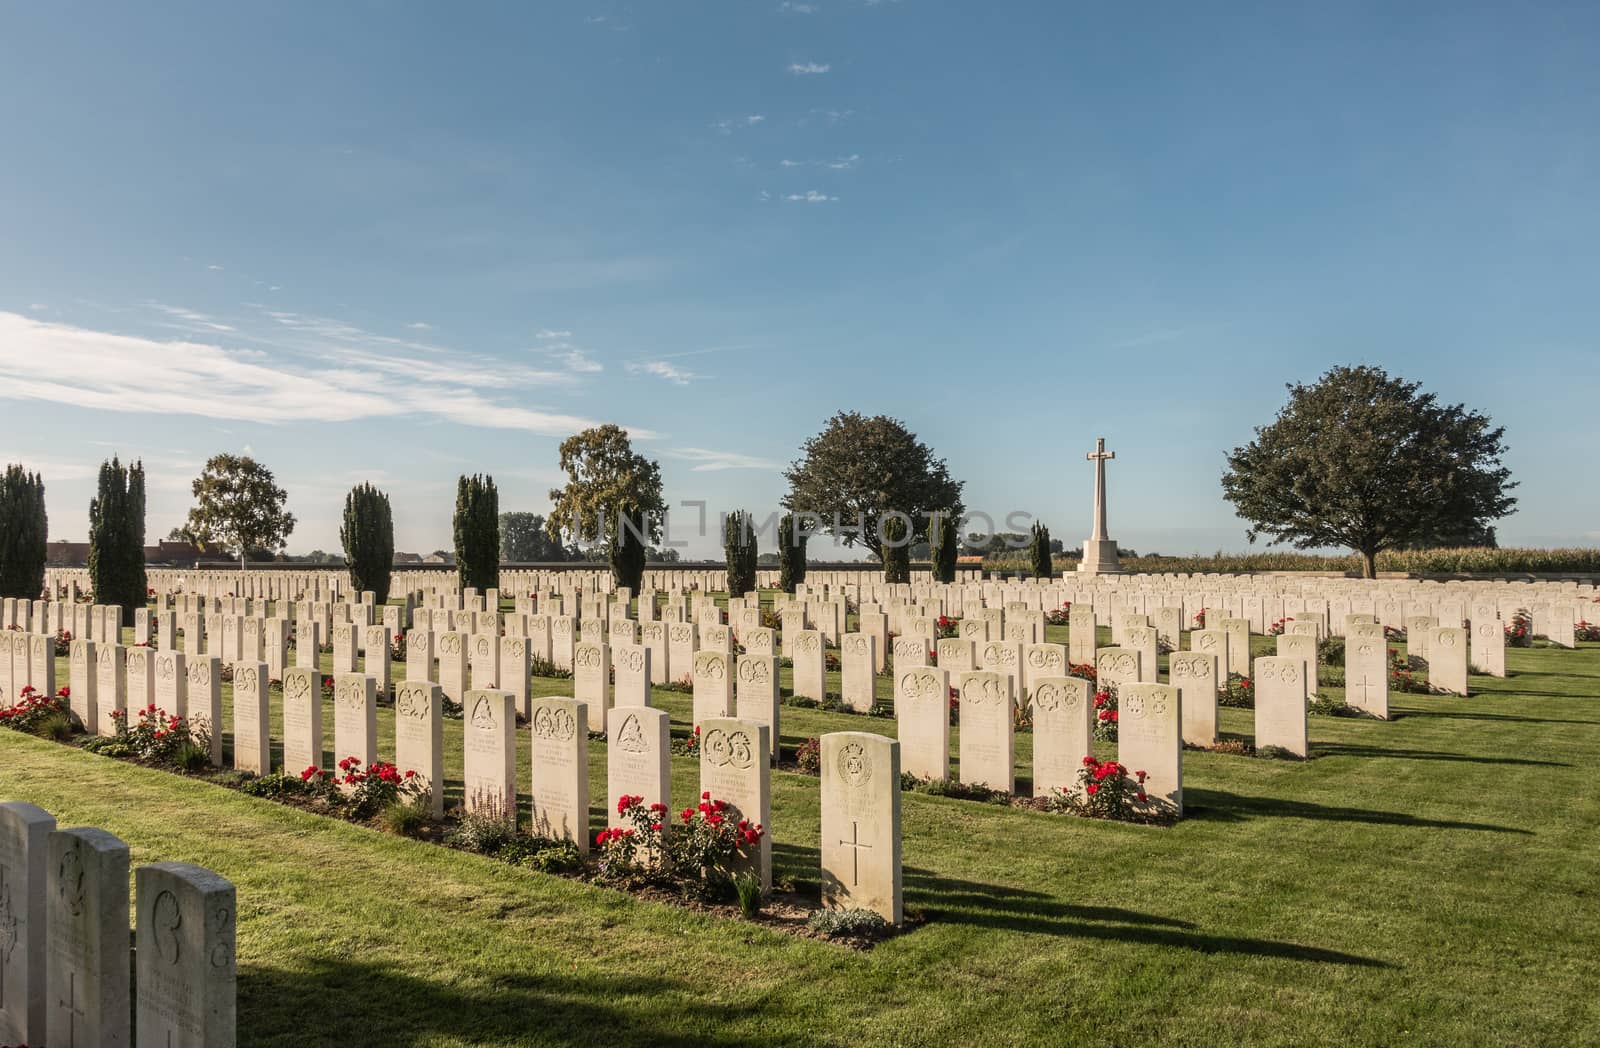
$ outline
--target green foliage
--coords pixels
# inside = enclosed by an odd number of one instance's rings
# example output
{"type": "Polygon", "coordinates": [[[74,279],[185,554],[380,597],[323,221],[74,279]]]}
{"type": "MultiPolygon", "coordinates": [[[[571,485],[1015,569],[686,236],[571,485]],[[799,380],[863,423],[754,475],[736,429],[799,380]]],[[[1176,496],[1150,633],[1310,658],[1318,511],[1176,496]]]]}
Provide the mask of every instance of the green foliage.
{"type": "Polygon", "coordinates": [[[883,521],[884,542],[881,549],[886,583],[910,583],[910,547],[905,541],[908,529],[905,519],[901,516],[890,516],[883,521]]]}
{"type": "Polygon", "coordinates": [[[44,587],[47,535],[47,519],[42,478],[36,473],[27,473],[21,465],[9,465],[0,483],[0,597],[39,599],[44,587]]]}
{"type": "Polygon", "coordinates": [[[958,516],[964,511],[961,483],[950,478],[945,462],[939,458],[898,420],[885,416],[866,417],[856,412],[841,412],[832,417],[821,432],[802,445],[800,458],[785,472],[791,488],[782,505],[792,512],[815,515],[819,527],[840,538],[846,547],[861,542],[887,563],[878,525],[885,514],[897,510],[912,516],[911,532],[925,534],[933,510],[941,508],[958,516]]]}
{"type": "Polygon", "coordinates": [[[458,491],[453,527],[456,562],[461,585],[482,591],[497,587],[500,550],[498,492],[491,476],[474,474],[470,477],[463,475],[458,479],[458,491]]]}
{"type": "Polygon", "coordinates": [[[958,522],[954,513],[947,513],[939,516],[930,523],[928,535],[932,572],[935,582],[954,583],[959,549],[958,522]]]}
{"type": "Polygon", "coordinates": [[[357,592],[372,591],[378,604],[388,603],[394,554],[394,534],[391,506],[388,496],[369,484],[363,484],[352,489],[347,495],[340,535],[353,585],[357,592]]]}
{"type": "Polygon", "coordinates": [[[458,823],[445,835],[445,843],[449,846],[488,855],[496,855],[517,836],[516,826],[503,812],[488,809],[461,812],[458,823]]]}
{"type": "Polygon", "coordinates": [[[828,938],[875,938],[886,934],[890,927],[887,921],[875,912],[859,908],[819,910],[811,914],[806,923],[809,929],[828,938]]]}
{"type": "Polygon", "coordinates": [[[749,870],[736,876],[733,883],[741,913],[746,919],[753,919],[760,914],[763,898],[762,880],[760,875],[749,870]]]}
{"type": "Polygon", "coordinates": [[[1033,577],[1037,579],[1049,579],[1054,575],[1051,552],[1051,542],[1048,528],[1041,522],[1035,522],[1032,528],[1032,534],[1029,550],[1030,570],[1033,577]]]}
{"type": "Polygon", "coordinates": [[[1365,576],[1375,575],[1377,554],[1386,550],[1436,544],[1463,534],[1478,533],[1514,508],[1509,470],[1500,465],[1504,433],[1485,416],[1458,405],[1440,406],[1433,394],[1419,393],[1420,385],[1392,377],[1376,366],[1333,367],[1312,386],[1289,385],[1290,401],[1270,425],[1256,429],[1256,439],[1231,453],[1222,480],[1224,495],[1250,525],[1249,539],[1264,534],[1302,549],[1343,545],[1361,554],[1365,576]]]}
{"type": "Polygon", "coordinates": [[[516,563],[558,563],[574,559],[575,554],[546,533],[546,518],[540,514],[518,511],[501,513],[500,517],[501,561],[516,563]]]}
{"type": "Polygon", "coordinates": [[[606,546],[616,584],[638,591],[649,544],[661,540],[661,515],[665,510],[659,464],[634,452],[627,431],[611,423],[583,431],[563,441],[560,447],[560,467],[568,476],[566,487],[549,491],[552,509],[544,528],[553,540],[565,535],[577,544],[596,539],[606,546]]]}
{"type": "Polygon", "coordinates": [[[387,802],[378,813],[378,823],[385,831],[398,836],[419,837],[431,823],[431,795],[424,794],[406,799],[397,799],[387,802]]]}
{"type": "Polygon", "coordinates": [[[95,600],[101,604],[121,606],[123,625],[130,623],[135,609],[144,605],[147,599],[147,580],[144,558],[144,473],[140,462],[125,467],[115,458],[102,464],[99,475],[97,497],[90,502],[90,517],[88,569],[95,600]]]}
{"type": "Polygon", "coordinates": [[[727,515],[724,521],[724,543],[727,578],[727,591],[732,596],[743,596],[756,590],[757,556],[757,546],[752,517],[748,512],[740,510],[727,515]]]}
{"type": "Polygon", "coordinates": [[[801,521],[792,513],[785,513],[778,523],[778,560],[780,571],[779,588],[792,595],[799,584],[805,582],[806,570],[806,547],[809,537],[801,521]]]}
{"type": "Polygon", "coordinates": [[[273,473],[251,457],[219,454],[208,460],[192,487],[197,504],[190,510],[183,532],[202,550],[220,550],[239,557],[242,563],[248,554],[271,556],[282,551],[296,523],[295,517],[284,509],[287,493],[276,485],[273,473]]]}

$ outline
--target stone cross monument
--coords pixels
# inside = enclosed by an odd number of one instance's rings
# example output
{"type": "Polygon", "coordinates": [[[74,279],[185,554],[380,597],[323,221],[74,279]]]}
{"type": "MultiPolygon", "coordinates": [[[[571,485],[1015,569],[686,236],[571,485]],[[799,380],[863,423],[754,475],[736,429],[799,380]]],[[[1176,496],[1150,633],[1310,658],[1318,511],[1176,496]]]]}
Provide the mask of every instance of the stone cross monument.
{"type": "Polygon", "coordinates": [[[1078,569],[1082,574],[1108,574],[1121,572],[1115,541],[1107,537],[1105,491],[1105,460],[1115,459],[1115,453],[1105,451],[1105,438],[1098,438],[1096,450],[1087,454],[1086,459],[1095,463],[1094,514],[1092,535],[1084,542],[1083,556],[1078,569]]]}

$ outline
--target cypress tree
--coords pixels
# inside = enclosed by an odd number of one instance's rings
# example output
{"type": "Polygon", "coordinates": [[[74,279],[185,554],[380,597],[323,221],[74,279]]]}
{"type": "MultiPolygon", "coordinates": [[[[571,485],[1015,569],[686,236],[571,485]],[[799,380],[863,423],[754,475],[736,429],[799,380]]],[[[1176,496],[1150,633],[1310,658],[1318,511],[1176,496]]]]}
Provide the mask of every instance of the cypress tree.
{"type": "Polygon", "coordinates": [[[953,583],[955,578],[958,547],[957,534],[957,522],[954,514],[945,514],[938,517],[930,523],[929,534],[930,557],[934,579],[942,583],[953,583]]]}
{"type": "Polygon", "coordinates": [[[908,536],[908,526],[902,516],[890,516],[884,522],[881,530],[884,537],[883,552],[883,560],[886,583],[910,583],[910,544],[906,541],[908,536]]]}
{"type": "Polygon", "coordinates": [[[147,588],[144,559],[144,479],[142,464],[135,463],[125,467],[115,458],[102,464],[98,478],[97,497],[91,500],[88,568],[95,599],[98,603],[121,606],[124,626],[129,624],[134,610],[147,602],[147,588]]]}
{"type": "Polygon", "coordinates": [[[391,505],[388,496],[367,482],[352,489],[347,495],[340,534],[353,586],[357,592],[372,590],[379,605],[387,603],[390,589],[394,550],[394,538],[391,505]]]}
{"type": "Polygon", "coordinates": [[[739,597],[756,590],[757,550],[751,515],[745,511],[735,511],[724,520],[724,539],[728,592],[731,597],[739,597]]]}
{"type": "Polygon", "coordinates": [[[1030,559],[1033,576],[1038,579],[1047,579],[1053,577],[1053,563],[1050,550],[1050,536],[1047,528],[1040,522],[1035,522],[1032,528],[1032,538],[1029,549],[1030,559]]]}
{"type": "Polygon", "coordinates": [[[788,513],[781,518],[778,527],[778,551],[780,566],[780,588],[791,594],[795,592],[798,585],[805,581],[806,571],[806,547],[808,540],[803,528],[798,529],[794,514],[788,513]]]}
{"type": "Polygon", "coordinates": [[[498,586],[499,550],[499,515],[497,490],[491,476],[474,474],[470,477],[463,475],[458,479],[458,492],[453,527],[456,557],[460,582],[462,588],[477,588],[480,592],[498,586]]]}
{"type": "Polygon", "coordinates": [[[47,535],[47,519],[42,478],[36,473],[29,473],[20,465],[9,465],[0,483],[0,597],[39,599],[44,589],[47,535]]]}
{"type": "Polygon", "coordinates": [[[645,513],[633,514],[619,514],[609,547],[610,564],[616,585],[637,593],[641,586],[647,552],[644,540],[646,525],[645,513]]]}

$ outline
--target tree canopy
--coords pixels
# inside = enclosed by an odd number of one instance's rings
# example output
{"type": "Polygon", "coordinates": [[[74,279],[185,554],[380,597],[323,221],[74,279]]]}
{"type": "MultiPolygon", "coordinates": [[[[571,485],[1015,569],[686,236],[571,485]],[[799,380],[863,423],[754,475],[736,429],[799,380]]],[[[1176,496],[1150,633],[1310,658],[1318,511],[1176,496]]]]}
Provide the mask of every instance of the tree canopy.
{"type": "Polygon", "coordinates": [[[883,560],[880,524],[886,514],[898,512],[910,517],[910,534],[926,535],[933,514],[941,512],[959,517],[965,509],[961,499],[962,483],[951,478],[946,465],[899,420],[883,415],[868,417],[856,412],[840,412],[801,447],[801,457],[785,472],[791,488],[782,505],[796,514],[814,514],[820,521],[819,527],[849,546],[860,542],[883,560]]]}
{"type": "Polygon", "coordinates": [[[197,504],[191,509],[183,531],[195,545],[204,550],[221,550],[244,560],[247,554],[274,555],[282,551],[296,523],[295,517],[285,509],[287,493],[276,485],[272,472],[249,456],[219,454],[209,459],[191,487],[197,504]]]}
{"type": "Polygon", "coordinates": [[[561,442],[559,464],[568,477],[566,487],[549,491],[552,508],[544,528],[553,540],[565,535],[577,543],[589,538],[597,539],[608,547],[615,584],[637,590],[642,575],[648,543],[661,541],[661,516],[665,510],[659,464],[633,451],[628,431],[611,423],[582,431],[561,442]]]}
{"type": "Polygon", "coordinates": [[[340,533],[353,586],[357,592],[372,591],[379,605],[387,602],[390,590],[394,555],[394,532],[390,500],[386,494],[367,483],[355,487],[347,494],[340,533]]]}
{"type": "Polygon", "coordinates": [[[573,559],[573,553],[547,533],[545,515],[519,511],[511,511],[500,514],[501,556],[502,561],[517,563],[542,563],[563,562],[573,559]]]}
{"type": "Polygon", "coordinates": [[[111,461],[102,463],[98,479],[97,495],[90,504],[88,569],[95,598],[99,604],[120,606],[124,623],[130,622],[135,609],[144,605],[147,599],[147,577],[144,556],[145,522],[145,479],[141,461],[124,467],[115,455],[111,461]]]}
{"type": "Polygon", "coordinates": [[[453,519],[453,532],[456,561],[461,587],[485,591],[498,586],[500,542],[499,527],[498,490],[490,475],[459,476],[456,507],[453,519]]]}
{"type": "Polygon", "coordinates": [[[42,478],[39,474],[26,471],[21,465],[11,464],[0,478],[0,597],[38,599],[43,590],[47,555],[47,519],[42,478]]]}
{"type": "Polygon", "coordinates": [[[1441,405],[1434,395],[1373,365],[1331,368],[1314,385],[1289,384],[1289,401],[1271,424],[1256,429],[1255,440],[1231,452],[1222,480],[1224,494],[1247,524],[1250,542],[1263,534],[1303,549],[1344,546],[1362,554],[1365,573],[1373,577],[1377,553],[1404,546],[1435,545],[1454,536],[1484,534],[1490,522],[1509,513],[1517,501],[1506,493],[1515,486],[1502,462],[1504,431],[1485,416],[1459,405],[1441,405]]]}

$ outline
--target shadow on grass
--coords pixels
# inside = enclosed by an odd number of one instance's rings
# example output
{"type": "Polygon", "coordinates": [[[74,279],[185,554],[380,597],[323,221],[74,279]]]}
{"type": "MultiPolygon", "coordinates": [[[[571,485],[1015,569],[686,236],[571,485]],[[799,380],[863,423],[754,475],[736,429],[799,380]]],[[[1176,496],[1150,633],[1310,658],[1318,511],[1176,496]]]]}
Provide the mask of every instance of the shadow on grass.
{"type": "MultiPolygon", "coordinates": [[[[1331,950],[1278,941],[1213,934],[1199,930],[1193,922],[1120,908],[1069,903],[1043,892],[951,878],[921,868],[905,866],[902,873],[908,908],[921,913],[930,923],[956,925],[1122,943],[1133,942],[1198,951],[1202,953],[1246,955],[1366,967],[1394,967],[1389,962],[1331,950]]],[[[781,857],[786,865],[816,869],[820,861],[817,849],[780,845],[774,848],[775,863],[781,857]]]]}
{"type": "Polygon", "coordinates": [[[1380,746],[1331,742],[1316,742],[1312,747],[1318,756],[1382,757],[1403,759],[1474,763],[1501,765],[1567,768],[1573,765],[1561,762],[1510,757],[1488,756],[1475,756],[1439,751],[1408,749],[1397,749],[1380,746]]]}
{"type": "MultiPolygon", "coordinates": [[[[238,974],[238,1024],[255,1044],[380,1044],[423,1048],[453,1036],[467,1042],[522,1043],[527,1039],[578,1044],[733,1047],[749,1039],[716,1033],[696,1018],[703,1004],[691,978],[678,982],[659,977],[511,971],[440,972],[437,978],[420,978],[398,972],[390,965],[350,959],[319,958],[286,969],[242,965],[238,974]],[[462,976],[473,979],[472,985],[462,985],[462,976]]],[[[769,1004],[717,1004],[718,1024],[767,1013],[769,1004]]]]}
{"type": "Polygon", "coordinates": [[[1391,708],[1391,720],[1410,718],[1434,718],[1499,722],[1550,724],[1568,724],[1600,726],[1600,721],[1528,717],[1515,715],[1464,711],[1439,711],[1410,708],[1391,708]]]}
{"type": "Polygon", "coordinates": [[[1532,836],[1532,831],[1516,827],[1497,826],[1492,824],[1422,818],[1405,813],[1320,805],[1274,797],[1255,797],[1202,788],[1184,788],[1184,820],[1243,821],[1255,818],[1290,818],[1416,828],[1469,830],[1532,836]]]}

